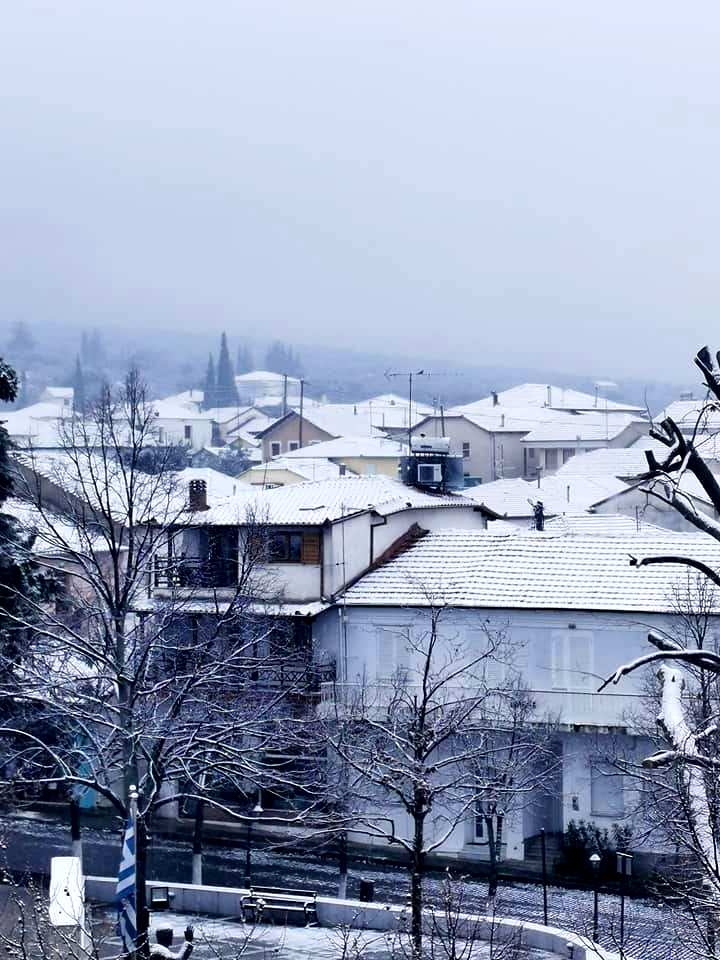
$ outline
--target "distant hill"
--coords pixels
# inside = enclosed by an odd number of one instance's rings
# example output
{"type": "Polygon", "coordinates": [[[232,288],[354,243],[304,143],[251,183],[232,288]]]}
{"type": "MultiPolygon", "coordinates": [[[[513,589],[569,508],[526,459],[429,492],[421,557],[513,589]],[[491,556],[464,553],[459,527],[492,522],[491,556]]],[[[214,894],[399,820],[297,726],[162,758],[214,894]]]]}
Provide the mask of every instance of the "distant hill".
{"type": "MultiPolygon", "coordinates": [[[[574,375],[553,370],[550,365],[526,366],[473,364],[468,357],[459,357],[456,363],[434,363],[431,351],[400,355],[375,349],[355,350],[321,344],[299,348],[308,396],[351,402],[389,391],[407,395],[407,375],[392,376],[422,369],[427,373],[414,379],[415,398],[449,406],[464,403],[523,382],[548,383],[594,392],[594,377],[591,371],[581,371],[574,375]]],[[[217,352],[219,337],[199,329],[194,331],[143,330],[139,333],[97,323],[104,347],[102,369],[95,373],[118,381],[133,360],[140,366],[155,395],[161,396],[202,383],[209,351],[217,352]]],[[[26,375],[26,402],[31,402],[48,384],[65,385],[71,384],[75,355],[80,352],[82,329],[75,325],[29,323],[34,343],[23,356],[15,357],[7,350],[10,336],[0,343],[0,351],[26,375]]],[[[608,396],[643,405],[646,401],[654,414],[685,389],[697,389],[697,385],[616,377],[617,389],[606,391],[608,396]]],[[[264,332],[263,338],[228,329],[232,357],[239,343],[249,343],[257,367],[262,367],[271,332],[264,332]]],[[[679,374],[685,374],[690,368],[680,360],[679,374]]]]}

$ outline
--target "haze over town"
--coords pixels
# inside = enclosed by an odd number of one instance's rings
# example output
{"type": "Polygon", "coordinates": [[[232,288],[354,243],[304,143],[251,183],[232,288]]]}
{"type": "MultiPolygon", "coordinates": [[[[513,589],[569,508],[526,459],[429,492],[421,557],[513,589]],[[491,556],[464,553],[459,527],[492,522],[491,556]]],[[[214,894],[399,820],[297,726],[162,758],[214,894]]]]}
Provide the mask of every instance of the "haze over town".
{"type": "Polygon", "coordinates": [[[712,3],[610,2],[240,0],[123,2],[29,0],[4,9],[0,45],[0,148],[3,165],[0,316],[0,947],[13,957],[70,960],[305,960],[720,960],[720,343],[717,326],[720,11],[712,3]]]}

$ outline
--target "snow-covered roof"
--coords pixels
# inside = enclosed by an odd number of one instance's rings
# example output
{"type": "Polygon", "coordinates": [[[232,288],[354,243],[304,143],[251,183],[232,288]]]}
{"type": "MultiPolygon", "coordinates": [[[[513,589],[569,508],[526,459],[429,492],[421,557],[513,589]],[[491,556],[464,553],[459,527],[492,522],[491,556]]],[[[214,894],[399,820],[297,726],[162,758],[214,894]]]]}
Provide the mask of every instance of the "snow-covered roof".
{"type": "Polygon", "coordinates": [[[199,525],[243,525],[252,515],[256,522],[273,525],[317,526],[365,511],[373,511],[383,516],[409,509],[452,508],[477,509],[477,504],[463,496],[451,494],[431,494],[407,486],[395,479],[378,475],[373,477],[343,476],[336,479],[295,483],[269,490],[259,491],[250,485],[208,511],[183,517],[184,521],[199,525]]]}
{"type": "Polygon", "coordinates": [[[165,400],[153,400],[152,405],[158,418],[165,420],[198,421],[208,421],[212,419],[206,411],[199,411],[188,405],[182,403],[165,400]]]}
{"type": "Polygon", "coordinates": [[[544,531],[497,534],[476,529],[446,530],[429,533],[401,555],[362,577],[343,597],[348,605],[377,606],[427,606],[432,602],[461,607],[519,609],[544,609],[616,611],[644,613],[674,611],[673,591],[687,589],[688,569],[680,564],[656,565],[639,569],[630,565],[629,557],[641,558],[669,554],[676,556],[688,555],[720,569],[720,543],[705,535],[653,531],[603,536],[544,531]]]}
{"type": "Polygon", "coordinates": [[[499,480],[464,489],[463,494],[488,508],[502,517],[529,517],[533,515],[532,504],[538,501],[543,503],[546,515],[552,515],[585,511],[609,497],[628,489],[626,484],[614,477],[558,476],[541,477],[540,484],[520,479],[499,480]]]}
{"type": "Polygon", "coordinates": [[[625,535],[669,534],[674,533],[666,528],[648,522],[640,518],[636,518],[620,514],[587,513],[566,514],[548,519],[546,523],[546,529],[550,532],[564,532],[577,534],[606,536],[625,535]]]}
{"type": "Polygon", "coordinates": [[[383,437],[358,437],[348,436],[310,444],[297,450],[288,452],[284,456],[290,459],[325,458],[334,459],[351,458],[388,459],[396,459],[404,455],[407,451],[407,446],[397,441],[383,437]]]}
{"type": "MultiPolygon", "coordinates": [[[[613,401],[603,396],[598,396],[573,389],[544,384],[527,383],[514,386],[506,390],[497,392],[497,401],[499,406],[524,407],[546,407],[558,410],[596,411],[624,411],[636,413],[644,413],[644,408],[636,406],[620,401],[613,401]]],[[[468,412],[472,412],[478,408],[490,407],[494,405],[493,395],[454,409],[468,412]]]]}
{"type": "MultiPolygon", "coordinates": [[[[303,408],[303,419],[332,437],[351,436],[367,436],[376,435],[380,432],[374,429],[370,412],[352,404],[328,404],[319,407],[303,408]]],[[[291,412],[299,415],[299,408],[294,408],[291,412]]],[[[274,424],[262,432],[267,433],[274,424]]],[[[281,418],[274,423],[279,423],[285,418],[281,418]]]]}
{"type": "Polygon", "coordinates": [[[70,386],[69,387],[53,386],[46,386],[42,395],[43,399],[48,399],[71,400],[74,398],[74,388],[70,386]]]}
{"type": "Polygon", "coordinates": [[[210,467],[189,467],[175,473],[175,478],[180,488],[184,491],[188,489],[191,481],[196,480],[203,480],[206,484],[208,501],[212,502],[232,496],[236,493],[241,484],[237,479],[210,467]]]}
{"type": "Polygon", "coordinates": [[[453,408],[445,412],[445,419],[450,420],[454,417],[461,417],[476,426],[490,433],[518,433],[525,434],[547,422],[551,422],[569,417],[579,420],[579,416],[543,408],[515,407],[511,408],[487,407],[471,411],[461,408],[453,408]]]}
{"type": "Polygon", "coordinates": [[[583,414],[567,419],[554,421],[536,426],[521,440],[525,444],[538,444],[550,442],[594,442],[611,440],[619,436],[634,423],[643,426],[637,420],[628,415],[620,414],[608,415],[608,417],[583,414]]]}
{"type": "MultiPolygon", "coordinates": [[[[282,385],[284,378],[284,374],[262,370],[254,370],[242,374],[236,375],[235,380],[237,384],[258,382],[270,382],[275,381],[282,385]]],[[[288,376],[286,382],[300,385],[300,381],[296,378],[288,376]]]]}
{"type": "Polygon", "coordinates": [[[555,477],[574,476],[598,477],[611,476],[625,478],[632,478],[643,472],[647,471],[648,467],[645,450],[634,445],[626,448],[604,448],[585,453],[576,454],[558,469],[555,477]]]}
{"type": "Polygon", "coordinates": [[[61,517],[48,510],[41,510],[31,503],[12,496],[3,503],[2,511],[15,519],[23,531],[34,536],[31,551],[37,557],[61,559],[70,551],[82,552],[91,549],[97,553],[107,548],[107,544],[101,536],[91,534],[87,526],[81,527],[71,522],[69,518],[61,517]]]}
{"type": "Polygon", "coordinates": [[[269,461],[253,465],[243,476],[247,478],[247,482],[256,485],[263,482],[263,477],[267,476],[271,478],[274,470],[287,471],[294,474],[302,480],[323,480],[337,478],[340,474],[340,467],[326,458],[296,458],[285,455],[276,457],[269,461]]]}
{"type": "Polygon", "coordinates": [[[656,418],[659,422],[667,417],[671,417],[684,433],[694,430],[697,424],[700,432],[717,431],[720,427],[720,411],[716,410],[705,411],[705,400],[696,398],[692,399],[672,401],[656,418]]]}
{"type": "MultiPolygon", "coordinates": [[[[253,411],[255,408],[249,405],[233,405],[229,406],[208,408],[202,411],[205,417],[214,421],[220,424],[225,424],[237,418],[241,418],[246,414],[253,411]]],[[[261,416],[258,410],[256,415],[261,416]]]]}
{"type": "Polygon", "coordinates": [[[184,404],[189,404],[196,407],[204,402],[204,391],[200,389],[189,389],[161,399],[166,402],[184,404]]]}

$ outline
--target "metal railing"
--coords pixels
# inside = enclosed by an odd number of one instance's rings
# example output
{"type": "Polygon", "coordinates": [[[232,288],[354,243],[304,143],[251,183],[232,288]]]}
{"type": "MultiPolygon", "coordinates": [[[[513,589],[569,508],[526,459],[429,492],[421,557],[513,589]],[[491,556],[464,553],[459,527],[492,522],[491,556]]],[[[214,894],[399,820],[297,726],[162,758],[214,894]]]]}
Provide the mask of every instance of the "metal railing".
{"type": "Polygon", "coordinates": [[[156,555],[154,559],[153,574],[154,587],[161,589],[203,587],[208,588],[228,588],[237,586],[238,578],[238,562],[236,558],[198,557],[185,556],[169,558],[156,555]]]}
{"type": "MultiPolygon", "coordinates": [[[[535,719],[547,717],[556,718],[560,723],[599,726],[625,726],[637,703],[637,695],[622,693],[597,693],[593,691],[583,691],[531,689],[527,691],[535,706],[535,719]]],[[[398,684],[390,681],[379,680],[374,682],[325,682],[321,684],[321,707],[326,713],[332,708],[350,712],[361,710],[386,711],[392,703],[412,698],[419,687],[411,683],[398,684]]],[[[490,712],[502,711],[510,691],[490,691],[486,694],[472,687],[451,686],[440,690],[434,700],[438,706],[445,705],[450,707],[477,696],[480,709],[486,709],[490,712]]]]}

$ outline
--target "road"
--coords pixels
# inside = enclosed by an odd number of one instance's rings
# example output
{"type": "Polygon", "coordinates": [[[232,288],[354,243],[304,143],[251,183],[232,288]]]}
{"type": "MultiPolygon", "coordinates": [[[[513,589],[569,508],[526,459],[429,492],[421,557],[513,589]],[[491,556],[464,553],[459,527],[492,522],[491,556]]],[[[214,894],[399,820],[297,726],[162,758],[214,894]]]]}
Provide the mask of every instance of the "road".
{"type": "MultiPolygon", "coordinates": [[[[688,923],[681,923],[682,929],[674,931],[670,912],[650,900],[630,899],[626,900],[625,945],[626,955],[637,960],[696,960],[698,954],[689,941],[688,923]]],[[[0,819],[0,831],[5,843],[5,860],[9,869],[47,873],[51,857],[70,853],[68,826],[49,819],[19,819],[8,817],[0,819]]],[[[252,854],[252,879],[258,885],[310,887],[325,895],[336,895],[337,864],[325,854],[299,853],[291,855],[257,848],[252,854]]],[[[592,893],[588,891],[548,887],[548,923],[585,934],[592,933],[592,893]]],[[[349,873],[348,896],[357,898],[361,876],[375,881],[375,899],[385,902],[405,902],[408,886],[406,872],[399,866],[352,862],[349,873]]],[[[191,882],[191,854],[189,842],[160,838],[151,843],[148,860],[149,878],[177,882],[191,882]]],[[[116,875],[120,845],[118,834],[107,828],[84,829],[84,858],[86,874],[108,876],[116,875]]],[[[243,886],[246,852],[241,848],[211,846],[204,853],[204,882],[211,885],[243,886]]],[[[537,884],[503,883],[497,902],[498,914],[542,923],[542,888],[537,884]]],[[[611,949],[618,947],[620,906],[618,896],[601,893],[599,900],[599,942],[611,949]]],[[[463,910],[483,912],[486,908],[486,882],[471,877],[463,883],[463,910]]],[[[428,903],[441,903],[443,874],[430,874],[426,883],[428,903]]]]}

